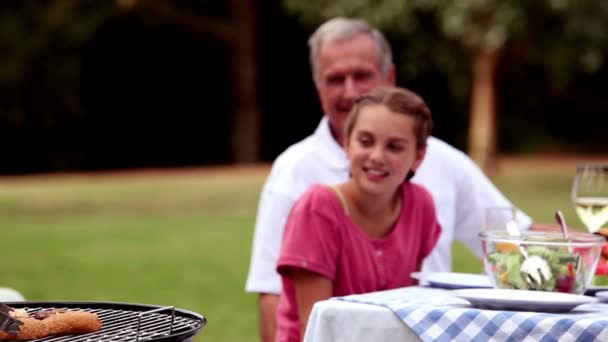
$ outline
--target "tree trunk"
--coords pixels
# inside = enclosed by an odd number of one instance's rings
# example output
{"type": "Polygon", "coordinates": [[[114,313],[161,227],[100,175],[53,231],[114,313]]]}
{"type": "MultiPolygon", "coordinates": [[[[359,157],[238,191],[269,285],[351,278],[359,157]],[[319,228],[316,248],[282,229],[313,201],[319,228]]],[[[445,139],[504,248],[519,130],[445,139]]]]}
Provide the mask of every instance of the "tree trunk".
{"type": "Polygon", "coordinates": [[[229,20],[217,19],[197,14],[193,14],[174,5],[168,0],[116,0],[117,4],[126,10],[142,9],[146,8],[162,18],[187,27],[193,32],[200,34],[211,34],[229,43],[230,48],[232,76],[232,83],[234,99],[234,115],[231,121],[230,153],[232,161],[238,163],[255,162],[259,160],[260,148],[260,126],[261,116],[259,110],[257,89],[258,85],[256,49],[257,29],[256,31],[257,7],[256,0],[231,0],[230,5],[231,14],[229,20]]]}
{"type": "Polygon", "coordinates": [[[231,145],[232,160],[237,163],[245,163],[258,161],[259,157],[260,143],[259,133],[261,116],[259,112],[257,86],[258,86],[256,48],[256,0],[231,0],[232,20],[236,33],[233,42],[233,85],[236,105],[234,111],[231,145]]]}
{"type": "Polygon", "coordinates": [[[471,105],[470,124],[469,129],[468,154],[482,169],[486,169],[489,161],[495,152],[496,146],[496,141],[495,82],[495,77],[500,51],[499,49],[481,49],[474,52],[473,59],[473,79],[471,105]]]}

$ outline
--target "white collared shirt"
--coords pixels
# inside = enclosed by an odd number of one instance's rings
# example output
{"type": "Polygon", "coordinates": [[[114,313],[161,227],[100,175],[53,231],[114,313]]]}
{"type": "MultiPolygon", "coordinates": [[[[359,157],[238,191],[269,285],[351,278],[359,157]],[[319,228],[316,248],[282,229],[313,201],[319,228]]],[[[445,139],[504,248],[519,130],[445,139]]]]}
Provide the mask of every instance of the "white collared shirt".
{"type": "MultiPolygon", "coordinates": [[[[313,134],[285,150],[275,161],[263,188],[258,207],[248,279],[246,285],[246,291],[257,293],[270,293],[279,294],[281,290],[281,280],[276,270],[276,262],[279,256],[284,227],[290,211],[296,201],[313,183],[336,184],[345,182],[349,176],[349,162],[344,151],[331,134],[328,120],[324,117],[313,134]]],[[[463,153],[437,138],[431,137],[427,140],[428,146],[425,158],[412,181],[425,186],[432,194],[437,211],[438,219],[442,227],[442,233],[438,244],[423,265],[423,272],[449,271],[452,267],[452,243],[455,239],[460,241],[476,255],[481,257],[481,244],[477,234],[482,230],[484,209],[491,206],[510,206],[511,204],[474,163],[463,153]]],[[[519,213],[521,227],[528,227],[533,221],[523,213],[519,213]]]]}

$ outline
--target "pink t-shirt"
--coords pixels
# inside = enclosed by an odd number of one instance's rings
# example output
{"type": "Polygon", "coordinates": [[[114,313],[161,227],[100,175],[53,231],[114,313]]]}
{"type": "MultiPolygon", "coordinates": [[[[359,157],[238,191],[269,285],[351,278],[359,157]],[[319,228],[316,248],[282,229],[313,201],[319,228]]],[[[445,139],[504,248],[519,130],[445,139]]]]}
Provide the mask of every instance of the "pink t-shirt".
{"type": "Polygon", "coordinates": [[[397,288],[412,285],[411,275],[435,246],[441,232],[431,195],[422,186],[406,182],[402,186],[403,196],[402,207],[394,229],[385,238],[372,238],[352,222],[345,212],[340,201],[333,190],[325,186],[317,184],[312,186],[295,204],[287,221],[281,251],[277,265],[277,271],[281,274],[283,287],[277,311],[277,330],[276,341],[300,341],[300,330],[295,291],[290,270],[296,267],[317,273],[331,280],[333,284],[333,296],[339,296],[397,288]]]}

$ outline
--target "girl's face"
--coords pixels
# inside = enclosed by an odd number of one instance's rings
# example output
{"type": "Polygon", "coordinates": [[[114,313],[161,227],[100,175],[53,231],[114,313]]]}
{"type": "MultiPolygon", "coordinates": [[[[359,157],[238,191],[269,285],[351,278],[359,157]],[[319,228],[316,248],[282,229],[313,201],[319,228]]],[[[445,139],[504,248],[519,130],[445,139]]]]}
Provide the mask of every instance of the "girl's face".
{"type": "Polygon", "coordinates": [[[391,112],[385,105],[369,105],[362,108],[351,133],[345,142],[345,149],[351,164],[352,179],[359,188],[365,192],[374,195],[392,193],[402,184],[409,170],[415,171],[419,166],[424,156],[425,150],[416,148],[416,139],[414,131],[415,122],[413,117],[399,113],[391,112]]]}

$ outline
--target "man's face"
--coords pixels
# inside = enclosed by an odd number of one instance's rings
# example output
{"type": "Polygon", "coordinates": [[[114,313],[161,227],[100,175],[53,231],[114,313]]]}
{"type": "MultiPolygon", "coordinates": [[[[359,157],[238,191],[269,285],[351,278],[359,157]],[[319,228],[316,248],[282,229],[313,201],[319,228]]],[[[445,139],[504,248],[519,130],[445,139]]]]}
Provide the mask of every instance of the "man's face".
{"type": "Polygon", "coordinates": [[[385,76],[382,72],[379,63],[379,53],[371,37],[361,34],[348,39],[329,42],[324,43],[319,51],[318,62],[318,78],[316,82],[316,86],[324,113],[328,117],[334,138],[342,144],[345,120],[352,107],[355,99],[378,86],[389,85],[395,85],[395,77],[394,68],[385,76]]]}

